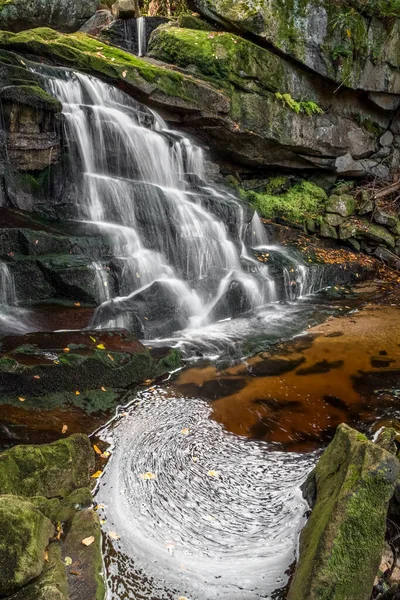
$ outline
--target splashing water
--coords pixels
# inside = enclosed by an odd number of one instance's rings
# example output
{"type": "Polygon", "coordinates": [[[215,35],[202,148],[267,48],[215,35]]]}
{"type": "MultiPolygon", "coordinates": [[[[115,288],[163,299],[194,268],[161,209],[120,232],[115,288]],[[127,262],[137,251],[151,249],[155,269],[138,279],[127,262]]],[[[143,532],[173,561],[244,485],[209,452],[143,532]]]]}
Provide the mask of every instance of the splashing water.
{"type": "Polygon", "coordinates": [[[3,333],[23,333],[29,331],[31,328],[29,324],[29,310],[18,307],[17,297],[14,278],[7,264],[0,260],[0,331],[3,333]]]}

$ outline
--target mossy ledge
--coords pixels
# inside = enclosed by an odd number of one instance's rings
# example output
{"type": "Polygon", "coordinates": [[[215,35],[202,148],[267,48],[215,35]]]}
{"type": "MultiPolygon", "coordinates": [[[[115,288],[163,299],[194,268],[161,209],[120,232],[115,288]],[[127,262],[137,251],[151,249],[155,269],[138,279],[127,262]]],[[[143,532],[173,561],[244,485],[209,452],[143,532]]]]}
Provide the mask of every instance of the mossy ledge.
{"type": "Polygon", "coordinates": [[[335,437],[320,459],[316,467],[309,476],[303,488],[308,501],[314,505],[311,515],[300,536],[300,556],[288,596],[288,600],[361,600],[369,599],[383,550],[388,504],[394,492],[400,465],[393,455],[368,440],[366,436],[343,424],[338,427],[335,437]]]}
{"type": "Polygon", "coordinates": [[[0,31],[0,48],[10,51],[47,59],[54,64],[68,66],[99,77],[116,85],[139,100],[149,100],[158,105],[172,105],[176,108],[190,109],[194,111],[209,108],[211,101],[215,112],[226,112],[230,109],[228,99],[216,89],[191,77],[160,65],[153,64],[117,48],[101,42],[82,33],[62,34],[47,28],[39,28],[15,34],[11,32],[0,31]]]}

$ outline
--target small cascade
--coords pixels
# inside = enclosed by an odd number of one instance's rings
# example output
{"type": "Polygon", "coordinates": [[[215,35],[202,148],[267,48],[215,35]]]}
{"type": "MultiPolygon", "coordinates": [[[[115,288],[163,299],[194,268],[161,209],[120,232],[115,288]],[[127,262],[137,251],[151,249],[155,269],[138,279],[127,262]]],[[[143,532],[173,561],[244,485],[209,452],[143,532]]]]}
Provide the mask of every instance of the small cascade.
{"type": "Polygon", "coordinates": [[[0,311],[4,313],[8,311],[11,308],[17,306],[17,300],[15,287],[14,280],[8,267],[4,262],[0,262],[0,311]]]}
{"type": "MultiPolygon", "coordinates": [[[[153,111],[140,104],[122,92],[92,77],[61,68],[31,65],[32,70],[42,75],[47,90],[62,102],[76,197],[76,218],[94,225],[111,239],[112,252],[111,271],[106,273],[100,263],[93,263],[101,305],[95,311],[91,326],[100,328],[117,326],[126,328],[142,339],[157,343],[183,343],[186,350],[189,338],[196,344],[201,337],[202,354],[204,348],[202,332],[213,328],[211,352],[249,335],[253,327],[268,329],[271,319],[271,304],[280,301],[292,301],[322,288],[325,279],[292,253],[280,246],[272,247],[257,212],[250,216],[233,194],[204,182],[205,166],[203,152],[185,136],[173,130],[153,111]],[[277,269],[272,262],[259,260],[259,251],[282,256],[282,265],[277,269]],[[234,326],[226,321],[236,321],[234,326]],[[214,342],[219,334],[220,342],[214,342]]],[[[144,19],[137,19],[138,35],[144,19]]]]}
{"type": "Polygon", "coordinates": [[[138,56],[140,57],[146,55],[146,26],[144,17],[137,17],[136,20],[137,31],[138,51],[138,56]]]}

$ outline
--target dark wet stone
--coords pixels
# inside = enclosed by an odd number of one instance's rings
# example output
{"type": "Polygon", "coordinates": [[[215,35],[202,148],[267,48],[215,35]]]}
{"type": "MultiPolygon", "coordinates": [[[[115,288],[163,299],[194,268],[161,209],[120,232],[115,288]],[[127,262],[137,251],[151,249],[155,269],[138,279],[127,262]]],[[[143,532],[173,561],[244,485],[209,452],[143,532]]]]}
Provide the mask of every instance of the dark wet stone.
{"type": "Polygon", "coordinates": [[[323,397],[324,401],[332,407],[335,408],[345,411],[345,412],[349,412],[350,408],[349,407],[344,401],[337,397],[332,395],[326,395],[324,396],[323,397]]]}
{"type": "Polygon", "coordinates": [[[271,358],[259,363],[252,365],[250,369],[251,376],[274,376],[283,374],[291,371],[295,369],[306,360],[305,357],[300,357],[296,359],[281,359],[277,358],[275,359],[271,358]]]}
{"type": "Polygon", "coordinates": [[[298,375],[309,375],[327,373],[331,370],[339,368],[345,363],[341,360],[330,362],[324,359],[323,361],[318,362],[311,366],[300,369],[295,373],[298,375]]]}
{"type": "Polygon", "coordinates": [[[329,334],[328,334],[324,337],[333,338],[343,336],[344,334],[344,333],[339,331],[337,332],[333,332],[329,334]]]}
{"type": "Polygon", "coordinates": [[[177,386],[179,390],[179,392],[188,397],[198,397],[209,400],[216,400],[233,394],[238,392],[246,387],[246,379],[242,378],[238,379],[222,378],[216,380],[211,380],[206,382],[200,386],[190,383],[177,386]]]}
{"type": "Polygon", "coordinates": [[[396,362],[396,359],[391,359],[391,358],[384,355],[380,355],[378,356],[372,356],[370,362],[372,367],[377,368],[385,368],[389,367],[392,363],[396,362]]]}

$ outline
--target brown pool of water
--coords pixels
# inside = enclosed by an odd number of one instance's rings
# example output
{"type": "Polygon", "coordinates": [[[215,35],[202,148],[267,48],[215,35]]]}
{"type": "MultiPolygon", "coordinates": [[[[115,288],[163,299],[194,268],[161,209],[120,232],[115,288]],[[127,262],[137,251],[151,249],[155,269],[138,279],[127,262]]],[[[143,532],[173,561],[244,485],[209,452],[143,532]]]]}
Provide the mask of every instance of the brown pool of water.
{"type": "Polygon", "coordinates": [[[310,451],[330,439],[339,423],[366,426],[400,408],[400,307],[371,305],[354,314],[338,318],[331,317],[324,323],[308,330],[307,334],[297,338],[293,341],[275,346],[273,350],[261,353],[230,368],[219,370],[214,366],[205,365],[184,370],[171,385],[175,390],[187,396],[201,397],[212,402],[212,417],[233,433],[277,444],[277,448],[292,451],[310,451]]]}

